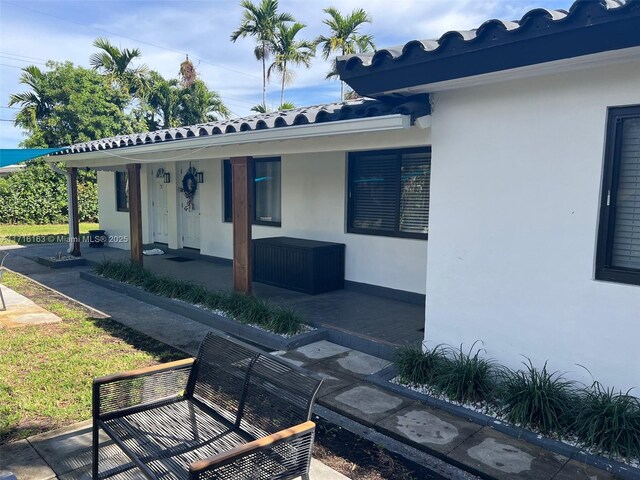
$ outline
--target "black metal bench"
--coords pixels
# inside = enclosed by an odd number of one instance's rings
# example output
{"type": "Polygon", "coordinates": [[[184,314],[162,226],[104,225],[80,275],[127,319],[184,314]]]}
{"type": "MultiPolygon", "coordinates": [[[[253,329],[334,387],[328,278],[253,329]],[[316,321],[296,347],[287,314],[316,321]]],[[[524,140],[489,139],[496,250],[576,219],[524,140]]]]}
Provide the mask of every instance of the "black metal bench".
{"type": "Polygon", "coordinates": [[[93,478],[126,477],[137,467],[145,477],[152,479],[293,479],[301,476],[307,479],[315,428],[315,424],[309,421],[313,404],[322,380],[304,370],[223,335],[208,334],[201,346],[196,359],[189,359],[95,379],[93,383],[93,478]],[[99,429],[103,429],[113,441],[130,458],[130,462],[99,473],[99,429]]]}

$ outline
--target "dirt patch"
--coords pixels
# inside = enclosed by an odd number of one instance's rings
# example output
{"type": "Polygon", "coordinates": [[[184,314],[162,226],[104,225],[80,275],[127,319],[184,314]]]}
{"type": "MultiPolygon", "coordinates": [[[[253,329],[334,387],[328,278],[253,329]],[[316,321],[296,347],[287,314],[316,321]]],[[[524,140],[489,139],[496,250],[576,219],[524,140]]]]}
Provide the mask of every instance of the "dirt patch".
{"type": "Polygon", "coordinates": [[[316,438],[313,453],[313,457],[351,479],[366,480],[383,480],[387,479],[410,480],[445,480],[445,478],[401,456],[386,450],[380,446],[314,415],[313,420],[316,424],[316,438]]]}

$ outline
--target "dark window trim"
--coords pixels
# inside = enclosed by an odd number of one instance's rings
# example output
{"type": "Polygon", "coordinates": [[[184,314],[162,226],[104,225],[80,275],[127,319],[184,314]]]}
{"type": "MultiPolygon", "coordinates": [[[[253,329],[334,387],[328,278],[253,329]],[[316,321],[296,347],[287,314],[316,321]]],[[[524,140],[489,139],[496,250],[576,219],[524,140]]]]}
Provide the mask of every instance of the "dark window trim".
{"type": "Polygon", "coordinates": [[[619,170],[621,139],[621,119],[640,117],[640,105],[622,107],[612,107],[608,109],[603,176],[603,186],[601,195],[595,277],[598,280],[602,280],[636,285],[640,285],[640,270],[627,269],[612,266],[611,261],[615,223],[615,214],[617,194],[617,178],[619,170]]]}
{"type": "MultiPolygon", "coordinates": [[[[225,175],[225,171],[229,170],[229,179],[231,180],[232,171],[231,170],[230,160],[226,159],[223,162],[223,203],[223,223],[232,223],[232,210],[230,206],[227,212],[227,197],[226,188],[231,185],[231,181],[227,183],[227,178],[225,175]]],[[[253,210],[252,215],[252,225],[266,226],[281,227],[281,222],[260,220],[256,218],[255,201],[256,195],[255,190],[256,186],[254,181],[252,191],[253,198],[252,199],[253,210]]],[[[269,162],[279,162],[281,165],[281,157],[277,156],[272,157],[264,157],[254,158],[254,163],[269,162]]],[[[281,179],[280,190],[280,195],[282,196],[282,181],[281,179]]],[[[233,201],[231,196],[228,201],[233,201]]],[[[281,206],[282,204],[282,198],[281,199],[281,206]]]]}
{"type": "MultiPolygon", "coordinates": [[[[416,233],[384,230],[378,230],[365,228],[353,227],[354,210],[355,206],[352,200],[354,180],[355,162],[358,158],[382,153],[398,155],[398,162],[401,159],[400,154],[421,153],[428,153],[431,160],[432,146],[426,146],[424,147],[415,147],[371,150],[365,151],[349,152],[348,157],[348,163],[347,204],[347,233],[361,234],[390,237],[424,240],[428,240],[428,234],[420,234],[416,233]]],[[[399,218],[399,212],[401,201],[401,189],[399,183],[397,186],[396,213],[396,217],[399,218]]]]}
{"type": "MultiPolygon", "coordinates": [[[[120,192],[119,194],[120,187],[119,176],[129,175],[127,171],[116,171],[114,177],[115,184],[115,188],[116,212],[123,212],[127,213],[130,211],[127,200],[127,207],[120,207],[120,192]]],[[[121,187],[126,189],[126,180],[125,182],[125,186],[121,187]]],[[[126,194],[124,198],[127,198],[126,194]]]]}

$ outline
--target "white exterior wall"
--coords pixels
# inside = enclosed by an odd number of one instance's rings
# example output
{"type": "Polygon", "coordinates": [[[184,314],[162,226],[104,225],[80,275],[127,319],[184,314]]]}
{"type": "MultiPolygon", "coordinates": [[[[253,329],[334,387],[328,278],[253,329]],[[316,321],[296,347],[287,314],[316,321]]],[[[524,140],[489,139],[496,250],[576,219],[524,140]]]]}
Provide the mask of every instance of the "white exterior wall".
{"type": "MultiPolygon", "coordinates": [[[[253,152],[211,149],[204,152],[210,158],[199,158],[199,171],[203,171],[204,183],[198,186],[197,194],[200,204],[201,254],[232,259],[232,224],[223,222],[223,193],[222,160],[234,154],[260,153],[265,156],[281,156],[282,227],[253,226],[253,238],[287,236],[342,243],[346,244],[345,280],[364,283],[421,294],[425,294],[427,241],[410,239],[346,233],[346,193],[347,151],[429,145],[429,131],[415,127],[409,131],[390,132],[345,136],[334,139],[313,139],[282,142],[264,147],[255,147],[253,152]],[[327,142],[339,150],[319,153],[315,150],[326,150],[327,142]],[[216,154],[225,156],[211,159],[216,154]],[[290,153],[304,151],[308,153],[290,153]]],[[[115,181],[113,172],[99,172],[99,210],[101,228],[128,235],[128,213],[115,212],[115,181]]],[[[176,174],[175,163],[167,162],[142,166],[144,175],[161,166],[171,173],[171,187],[169,191],[169,248],[181,248],[180,220],[181,178],[176,174]]],[[[151,241],[152,237],[150,188],[152,179],[142,181],[143,205],[149,206],[143,212],[144,242],[151,241]]],[[[129,248],[127,244],[111,246],[129,248]]]]}
{"type": "MultiPolygon", "coordinates": [[[[100,228],[106,230],[106,235],[115,241],[109,241],[108,246],[115,248],[126,249],[130,248],[129,238],[130,234],[129,213],[116,211],[116,202],[115,171],[97,171],[98,189],[98,199],[99,221],[100,228]],[[124,237],[128,241],[118,241],[124,237]]],[[[143,244],[151,241],[151,236],[150,213],[151,203],[149,197],[149,167],[142,166],[141,171],[141,185],[142,217],[143,244]]],[[[127,169],[123,165],[122,172],[127,169]]]]}
{"type": "Polygon", "coordinates": [[[639,62],[433,94],[431,206],[425,338],[431,346],[441,343],[470,346],[476,339],[484,340],[488,355],[511,367],[518,367],[526,355],[539,367],[548,359],[550,369],[570,372],[567,377],[590,382],[591,378],[577,363],[588,368],[595,379],[622,389],[640,386],[640,286],[594,281],[594,271],[607,107],[640,103],[640,66],[639,62]]]}

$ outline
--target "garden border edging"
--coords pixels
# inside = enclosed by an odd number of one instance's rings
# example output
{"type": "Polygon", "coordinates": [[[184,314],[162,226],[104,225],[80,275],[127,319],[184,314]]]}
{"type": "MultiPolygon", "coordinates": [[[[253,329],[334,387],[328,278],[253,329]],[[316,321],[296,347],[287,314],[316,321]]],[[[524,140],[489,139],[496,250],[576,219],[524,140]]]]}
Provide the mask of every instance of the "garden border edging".
{"type": "Polygon", "coordinates": [[[399,373],[397,366],[392,364],[373,374],[368,376],[364,380],[389,391],[409,398],[480,425],[490,427],[502,433],[518,439],[523,439],[532,444],[567,457],[614,474],[625,480],[640,480],[640,469],[632,467],[621,462],[598,455],[587,453],[581,449],[527,430],[509,424],[489,416],[430,396],[391,382],[399,373]]]}
{"type": "Polygon", "coordinates": [[[69,268],[79,266],[83,266],[87,265],[87,260],[84,258],[77,258],[61,260],[56,260],[44,257],[37,257],[36,260],[37,263],[52,269],[69,268]]]}
{"type": "Polygon", "coordinates": [[[88,272],[80,272],[80,278],[155,306],[189,318],[208,326],[271,349],[278,350],[289,350],[325,339],[327,335],[326,329],[318,329],[288,338],[247,325],[235,321],[179,300],[159,296],[145,291],[135,286],[102,277],[96,274],[88,272]]]}

